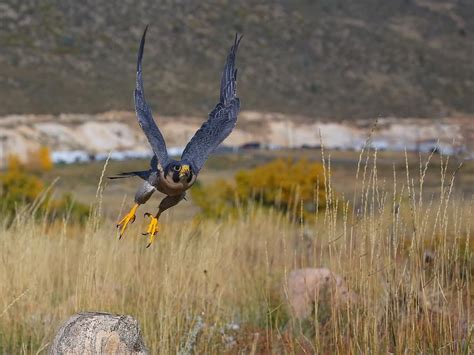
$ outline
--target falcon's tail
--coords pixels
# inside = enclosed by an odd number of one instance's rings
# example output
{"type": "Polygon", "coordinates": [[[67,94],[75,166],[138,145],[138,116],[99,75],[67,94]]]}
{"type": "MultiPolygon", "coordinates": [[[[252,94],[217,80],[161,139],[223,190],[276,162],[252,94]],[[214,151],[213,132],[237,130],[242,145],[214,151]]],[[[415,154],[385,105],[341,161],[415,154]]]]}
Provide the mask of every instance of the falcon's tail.
{"type": "Polygon", "coordinates": [[[144,180],[146,180],[149,178],[151,171],[149,170],[145,170],[147,171],[138,171],[126,172],[118,173],[117,175],[107,177],[110,179],[119,179],[132,177],[137,176],[144,180]]]}

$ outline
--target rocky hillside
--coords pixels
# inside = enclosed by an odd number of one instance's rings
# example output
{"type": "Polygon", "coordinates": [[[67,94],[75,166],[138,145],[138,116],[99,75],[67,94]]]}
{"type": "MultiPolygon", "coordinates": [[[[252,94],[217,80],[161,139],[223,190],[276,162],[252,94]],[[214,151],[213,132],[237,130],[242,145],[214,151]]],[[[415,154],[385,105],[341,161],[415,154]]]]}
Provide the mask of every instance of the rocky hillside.
{"type": "Polygon", "coordinates": [[[3,0],[0,5],[0,114],[25,113],[57,114],[63,112],[95,113],[110,110],[131,110],[136,51],[144,26],[149,22],[150,28],[144,62],[147,96],[155,111],[168,115],[185,114],[204,116],[216,102],[221,68],[228,48],[236,31],[244,33],[239,59],[239,90],[245,109],[298,114],[313,118],[358,118],[393,115],[400,117],[439,117],[474,113],[474,0],[358,0],[235,1],[227,0],[193,1],[188,0],[138,1],[128,0],[113,2],[103,0],[65,1],[3,0]]]}

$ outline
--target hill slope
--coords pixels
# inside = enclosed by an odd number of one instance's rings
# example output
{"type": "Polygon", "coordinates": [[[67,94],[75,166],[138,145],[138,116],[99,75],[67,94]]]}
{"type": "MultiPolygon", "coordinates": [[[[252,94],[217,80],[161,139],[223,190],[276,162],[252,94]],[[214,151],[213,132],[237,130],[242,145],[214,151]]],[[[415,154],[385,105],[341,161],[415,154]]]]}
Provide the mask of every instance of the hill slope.
{"type": "Polygon", "coordinates": [[[219,0],[201,2],[185,1],[90,1],[66,2],[58,0],[47,0],[38,5],[34,0],[18,1],[8,0],[0,3],[0,114],[19,113],[101,112],[112,109],[131,110],[137,45],[145,24],[151,24],[144,59],[144,75],[147,97],[155,111],[168,115],[183,114],[205,115],[216,102],[221,68],[235,31],[244,32],[244,37],[238,59],[239,73],[239,92],[245,109],[300,114],[312,117],[349,118],[385,115],[428,117],[474,113],[474,2],[470,0],[395,0],[391,1],[363,0],[351,2],[341,0],[299,1],[252,1],[242,2],[219,0]]]}

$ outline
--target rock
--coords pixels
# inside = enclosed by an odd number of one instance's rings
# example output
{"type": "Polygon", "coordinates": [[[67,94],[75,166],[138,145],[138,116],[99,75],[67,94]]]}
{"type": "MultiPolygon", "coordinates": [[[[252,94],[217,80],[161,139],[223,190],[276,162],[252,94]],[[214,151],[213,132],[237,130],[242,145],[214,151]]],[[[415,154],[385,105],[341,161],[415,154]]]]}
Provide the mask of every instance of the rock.
{"type": "Polygon", "coordinates": [[[312,313],[314,304],[321,301],[328,303],[332,306],[338,307],[357,300],[357,296],[354,292],[349,290],[344,279],[326,268],[305,268],[292,271],[288,277],[285,295],[287,299],[288,307],[291,315],[302,320],[306,318],[312,313]]]}
{"type": "Polygon", "coordinates": [[[50,349],[49,354],[53,355],[60,354],[148,354],[148,350],[145,346],[137,320],[130,316],[95,312],[77,313],[69,318],[61,327],[57,333],[50,349]]]}

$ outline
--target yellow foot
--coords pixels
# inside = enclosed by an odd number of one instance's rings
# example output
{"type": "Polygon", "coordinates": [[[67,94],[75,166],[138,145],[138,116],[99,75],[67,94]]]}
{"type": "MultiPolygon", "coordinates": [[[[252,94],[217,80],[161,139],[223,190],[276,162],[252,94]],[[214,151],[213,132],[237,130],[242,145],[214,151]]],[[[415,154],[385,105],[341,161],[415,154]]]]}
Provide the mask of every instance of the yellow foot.
{"type": "Polygon", "coordinates": [[[149,238],[147,246],[148,249],[153,242],[155,238],[155,236],[158,232],[159,230],[159,226],[158,219],[150,214],[151,213],[145,213],[144,216],[152,217],[151,218],[151,220],[148,226],[147,231],[146,233],[143,233],[143,235],[149,235],[149,238]]]}
{"type": "Polygon", "coordinates": [[[129,223],[133,223],[135,220],[135,214],[137,209],[139,205],[135,204],[131,209],[129,213],[123,217],[123,219],[118,222],[116,226],[116,227],[120,229],[119,239],[121,239],[124,233],[126,228],[129,223]]]}

